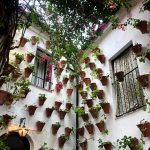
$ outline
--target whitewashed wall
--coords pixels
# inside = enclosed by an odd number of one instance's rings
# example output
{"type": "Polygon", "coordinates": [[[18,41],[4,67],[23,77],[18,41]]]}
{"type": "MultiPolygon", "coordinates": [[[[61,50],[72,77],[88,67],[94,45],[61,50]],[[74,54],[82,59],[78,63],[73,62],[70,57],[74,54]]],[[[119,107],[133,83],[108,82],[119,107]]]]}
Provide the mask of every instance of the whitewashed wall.
{"type": "MultiPolygon", "coordinates": [[[[109,135],[103,134],[100,132],[95,124],[99,122],[103,118],[100,116],[104,113],[102,109],[98,114],[98,118],[94,119],[93,118],[89,112],[88,113],[90,118],[89,119],[94,125],[94,134],[90,135],[86,129],[85,127],[85,132],[84,136],[87,138],[93,137],[96,139],[94,140],[88,140],[88,150],[97,150],[99,145],[97,140],[100,138],[105,142],[107,141],[116,142],[118,138],[119,139],[123,138],[124,135],[140,138],[141,134],[141,132],[136,125],[139,124],[141,119],[145,118],[146,121],[150,121],[150,118],[149,113],[145,112],[141,109],[138,111],[120,118],[116,118],[116,105],[115,90],[113,86],[111,85],[111,81],[109,78],[108,85],[103,87],[100,81],[101,80],[95,79],[92,80],[92,76],[90,76],[91,71],[90,68],[85,69],[86,73],[86,77],[90,77],[91,79],[91,83],[96,83],[97,85],[97,89],[105,91],[104,92],[104,99],[105,101],[110,103],[110,112],[107,116],[107,120],[106,121],[105,126],[109,131],[109,135]]],[[[113,30],[111,30],[111,25],[109,22],[103,30],[104,34],[100,37],[96,39],[94,44],[99,46],[100,49],[103,49],[103,52],[106,58],[105,64],[102,64],[98,61],[95,62],[96,66],[96,68],[101,68],[103,71],[103,75],[105,75],[110,72],[108,71],[113,69],[112,68],[111,61],[112,60],[127,48],[132,42],[134,46],[134,44],[137,43],[142,44],[142,50],[145,51],[147,47],[147,44],[150,44],[150,42],[149,38],[150,34],[143,34],[137,29],[132,26],[128,26],[126,31],[118,30],[119,29],[113,30]]],[[[149,21],[150,17],[150,12],[146,11],[143,13],[139,13],[139,8],[141,5],[142,0],[138,1],[137,2],[137,6],[133,8],[129,11],[129,15],[125,10],[122,9],[117,12],[118,16],[121,16],[121,23],[124,23],[128,18],[127,16],[137,19],[145,20],[149,21]]],[[[147,58],[145,63],[142,63],[138,62],[139,72],[140,70],[140,75],[147,74],[149,73],[150,69],[150,62],[147,58]]],[[[146,143],[144,146],[144,150],[148,150],[150,146],[149,142],[149,138],[145,137],[144,139],[146,143]]],[[[90,62],[94,62],[94,58],[91,53],[88,52],[91,50],[87,50],[87,53],[90,58],[90,62]]],[[[81,117],[79,124],[79,127],[83,127],[84,123],[81,117]]],[[[99,103],[99,99],[97,98],[94,102],[94,106],[99,103]]],[[[82,98],[80,95],[80,106],[82,106],[81,101],[82,103],[82,98]]],[[[150,92],[147,88],[147,92],[150,97],[150,92]]],[[[88,111],[88,108],[86,104],[85,107],[86,111],[88,111]]],[[[89,93],[88,91],[88,97],[86,98],[90,98],[89,95],[91,91],[91,89],[89,93]]],[[[84,88],[85,90],[86,86],[84,83],[84,88]]],[[[81,66],[84,67],[84,64],[81,66]]]]}
{"type": "MultiPolygon", "coordinates": [[[[0,107],[0,116],[6,114],[13,115],[17,115],[17,118],[11,122],[14,125],[19,125],[20,122],[20,118],[26,117],[26,128],[33,129],[31,130],[36,130],[36,123],[38,120],[43,121],[47,122],[46,123],[42,131],[42,132],[31,131],[28,133],[32,140],[33,140],[34,146],[34,150],[38,149],[42,146],[44,142],[48,143],[48,147],[57,150],[61,149],[60,148],[59,149],[58,139],[61,134],[65,134],[65,127],[76,128],[76,123],[75,114],[72,110],[68,115],[67,113],[64,119],[65,120],[60,120],[58,111],[53,111],[53,112],[50,118],[47,118],[46,115],[45,108],[49,107],[50,108],[55,105],[55,101],[61,100],[67,102],[66,99],[70,101],[71,103],[76,104],[76,94],[75,96],[76,91],[74,90],[71,96],[67,96],[66,92],[69,87],[70,82],[68,80],[68,84],[64,86],[62,90],[61,91],[57,93],[55,89],[56,82],[54,74],[54,70],[52,70],[52,79],[54,92],[53,93],[49,91],[39,87],[32,85],[30,87],[32,91],[28,94],[26,98],[21,99],[14,105],[12,105],[11,109],[7,109],[8,106],[4,105],[0,107]],[[30,105],[34,104],[35,103],[38,107],[33,116],[29,116],[29,113],[22,110],[25,104],[30,105]],[[53,135],[51,129],[52,124],[56,123],[57,122],[61,122],[62,126],[59,129],[56,135],[53,135]],[[38,99],[39,93],[46,94],[47,98],[43,106],[39,106],[38,103],[39,103],[38,99]]],[[[10,60],[15,60],[15,56],[12,55],[14,52],[22,54],[27,54],[27,51],[32,52],[36,51],[37,47],[37,45],[38,44],[34,45],[33,46],[31,42],[27,42],[25,46],[11,51],[9,56],[10,60]]],[[[62,149],[74,150],[76,146],[75,141],[75,134],[71,134],[71,140],[68,141],[67,140],[62,149]]],[[[38,36],[39,32],[37,28],[35,27],[31,27],[26,31],[25,36],[31,37],[32,36],[38,36]]],[[[21,70],[24,72],[24,68],[28,65],[27,61],[23,61],[20,65],[21,70]]],[[[20,36],[17,31],[16,35],[14,39],[18,41],[15,45],[18,45],[19,41],[20,36]]],[[[46,44],[40,44],[38,46],[41,50],[45,50],[46,48],[46,44]]],[[[48,36],[41,34],[41,37],[44,41],[44,43],[48,40],[48,36]]],[[[8,131],[3,130],[1,132],[0,130],[0,135],[7,132],[8,131]]],[[[6,88],[4,84],[1,88],[1,90],[6,90],[6,88]]],[[[63,78],[62,78],[66,71],[62,71],[61,82],[63,78]]],[[[65,104],[60,107],[60,109],[65,108],[65,104]]],[[[31,80],[32,75],[30,75],[29,80],[31,80]]],[[[34,59],[33,59],[31,63],[34,63],[34,59]]],[[[63,56],[61,59],[64,60],[63,56]]]]}

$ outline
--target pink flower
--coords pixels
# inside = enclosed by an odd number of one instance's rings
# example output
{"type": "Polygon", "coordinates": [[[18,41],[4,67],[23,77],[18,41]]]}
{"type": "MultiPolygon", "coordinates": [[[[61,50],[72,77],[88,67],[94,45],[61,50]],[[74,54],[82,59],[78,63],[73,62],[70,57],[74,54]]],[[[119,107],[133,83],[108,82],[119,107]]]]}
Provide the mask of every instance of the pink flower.
{"type": "Polygon", "coordinates": [[[81,63],[85,63],[85,59],[84,61],[81,63]]]}
{"type": "Polygon", "coordinates": [[[98,27],[101,29],[105,27],[106,25],[106,23],[103,24],[98,27]]]}
{"type": "Polygon", "coordinates": [[[114,8],[114,4],[110,6],[110,8],[114,8]]]}
{"type": "Polygon", "coordinates": [[[57,20],[59,20],[58,16],[56,16],[57,20]]]}
{"type": "Polygon", "coordinates": [[[38,106],[37,108],[39,108],[38,106]]]}
{"type": "Polygon", "coordinates": [[[47,57],[47,55],[45,53],[41,55],[41,59],[38,60],[40,61],[38,62],[43,63],[47,57]]]}
{"type": "Polygon", "coordinates": [[[112,2],[107,3],[112,5],[114,3],[112,2]]]}
{"type": "Polygon", "coordinates": [[[84,25],[83,27],[85,28],[87,26],[84,25]]]}
{"type": "Polygon", "coordinates": [[[92,51],[89,52],[92,53],[92,51]]]}

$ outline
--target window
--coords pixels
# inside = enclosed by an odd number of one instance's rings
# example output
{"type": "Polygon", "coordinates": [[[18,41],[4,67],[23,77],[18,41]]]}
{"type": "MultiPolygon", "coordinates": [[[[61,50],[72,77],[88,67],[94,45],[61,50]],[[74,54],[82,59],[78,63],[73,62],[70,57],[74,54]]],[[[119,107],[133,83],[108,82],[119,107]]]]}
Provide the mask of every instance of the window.
{"type": "Polygon", "coordinates": [[[126,50],[114,60],[113,61],[112,60],[114,73],[121,71],[124,71],[124,80],[123,82],[119,82],[119,84],[120,85],[116,86],[116,96],[117,104],[116,117],[118,117],[133,111],[138,109],[146,105],[145,102],[144,98],[142,97],[143,93],[144,92],[139,93],[134,96],[133,92],[134,93],[137,89],[140,89],[142,92],[142,87],[136,84],[136,79],[139,75],[139,71],[138,67],[137,62],[135,59],[136,55],[132,52],[131,47],[133,46],[131,46],[126,50]]]}
{"type": "MultiPolygon", "coordinates": [[[[49,64],[50,64],[50,56],[51,55],[47,54],[47,57],[43,63],[40,63],[38,59],[35,59],[35,60],[34,64],[36,65],[36,69],[35,69],[38,74],[37,75],[33,74],[32,77],[31,83],[35,85],[43,88],[49,90],[51,90],[51,83],[52,85],[51,81],[51,77],[50,75],[50,80],[48,83],[46,80],[47,73],[49,64]]],[[[40,57],[43,53],[44,52],[39,49],[37,49],[36,54],[39,58],[40,58],[40,57]]],[[[51,73],[52,75],[52,72],[51,73]]]]}

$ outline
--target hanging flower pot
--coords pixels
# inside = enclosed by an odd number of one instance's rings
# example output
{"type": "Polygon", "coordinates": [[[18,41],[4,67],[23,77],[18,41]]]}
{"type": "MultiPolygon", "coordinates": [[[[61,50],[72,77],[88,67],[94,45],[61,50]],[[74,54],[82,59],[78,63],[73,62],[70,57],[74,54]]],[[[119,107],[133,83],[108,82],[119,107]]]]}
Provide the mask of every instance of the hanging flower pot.
{"type": "Polygon", "coordinates": [[[42,106],[44,103],[46,99],[43,99],[39,98],[39,106],[42,106]]]}
{"type": "Polygon", "coordinates": [[[9,97],[8,99],[5,99],[5,104],[7,105],[11,105],[13,101],[13,97],[12,94],[8,93],[9,97]]]}
{"type": "Polygon", "coordinates": [[[51,115],[53,111],[54,110],[50,108],[46,108],[46,113],[47,117],[51,117],[51,115]]]}
{"type": "Polygon", "coordinates": [[[72,95],[73,89],[67,89],[67,92],[68,96],[72,95]]]}
{"type": "Polygon", "coordinates": [[[86,86],[91,83],[91,82],[90,78],[84,78],[83,81],[85,82],[86,86]]]}
{"type": "Polygon", "coordinates": [[[7,91],[0,90],[0,105],[3,105],[4,104],[6,100],[10,99],[10,95],[11,96],[7,91]]]}
{"type": "Polygon", "coordinates": [[[87,125],[85,126],[89,134],[93,134],[93,124],[89,124],[91,125],[87,125]]]}
{"type": "Polygon", "coordinates": [[[88,114],[83,114],[85,115],[81,115],[81,116],[84,122],[85,120],[85,122],[88,121],[89,117],[88,114]]]}
{"type": "Polygon", "coordinates": [[[65,136],[70,136],[71,130],[71,128],[67,127],[65,129],[65,136]]]}
{"type": "Polygon", "coordinates": [[[141,44],[138,44],[134,46],[130,49],[138,56],[141,56],[142,46],[141,44]]]}
{"type": "Polygon", "coordinates": [[[117,78],[119,82],[123,82],[124,80],[124,72],[122,71],[115,73],[115,75],[117,78]]]}
{"type": "Polygon", "coordinates": [[[87,138],[84,142],[80,143],[80,145],[82,149],[83,150],[87,150],[87,138]]]}
{"type": "Polygon", "coordinates": [[[61,75],[61,74],[63,70],[63,68],[59,68],[57,71],[57,75],[61,75]]]}
{"type": "Polygon", "coordinates": [[[64,146],[64,144],[66,141],[66,139],[61,139],[63,138],[59,137],[59,146],[60,148],[64,146]]]}
{"type": "Polygon", "coordinates": [[[97,55],[98,60],[102,63],[105,63],[105,55],[101,54],[103,55],[97,55]]]}
{"type": "Polygon", "coordinates": [[[12,73],[12,78],[16,81],[19,77],[21,74],[15,71],[12,73]]]}
{"type": "Polygon", "coordinates": [[[138,81],[139,82],[140,82],[142,87],[147,87],[148,85],[148,75],[142,75],[136,78],[138,81]]]}
{"type": "Polygon", "coordinates": [[[52,124],[52,132],[53,134],[57,134],[57,132],[60,127],[58,127],[52,124]]]}
{"type": "Polygon", "coordinates": [[[102,76],[102,78],[100,80],[103,86],[107,85],[107,77],[106,76],[102,76]]]}
{"type": "Polygon", "coordinates": [[[99,123],[96,123],[96,125],[101,133],[103,131],[105,130],[104,127],[104,121],[100,121],[99,123]]]}
{"type": "Polygon", "coordinates": [[[23,60],[24,59],[20,59],[16,57],[15,63],[18,64],[20,64],[23,60]]]}
{"type": "Polygon", "coordinates": [[[84,85],[81,84],[77,85],[78,90],[83,90],[83,86],[84,85]]]}
{"type": "Polygon", "coordinates": [[[70,110],[72,106],[72,104],[70,103],[66,103],[66,109],[70,110]]]}
{"type": "Polygon", "coordinates": [[[86,103],[89,108],[92,107],[93,103],[92,99],[88,99],[87,98],[86,103]]]}
{"type": "Polygon", "coordinates": [[[64,119],[64,118],[66,114],[66,112],[64,111],[59,111],[59,113],[60,119],[64,119]]]}
{"type": "Polygon", "coordinates": [[[6,115],[3,115],[3,122],[7,125],[5,126],[9,126],[11,120],[12,120],[11,116],[7,115],[9,114],[4,114],[6,115]]]}
{"type": "Polygon", "coordinates": [[[25,69],[25,77],[29,77],[30,75],[33,71],[32,69],[26,68],[25,69]]]}
{"type": "Polygon", "coordinates": [[[144,20],[142,21],[138,24],[137,23],[136,28],[140,30],[142,33],[143,34],[147,33],[147,21],[144,20]]]}
{"type": "Polygon", "coordinates": [[[31,54],[27,54],[27,62],[31,62],[35,56],[31,54]]]}
{"type": "Polygon", "coordinates": [[[88,57],[83,60],[85,60],[85,64],[89,63],[90,62],[90,58],[88,57]]]}
{"type": "Polygon", "coordinates": [[[63,84],[67,84],[67,83],[69,79],[68,78],[64,78],[63,80],[63,84]]]}
{"type": "Polygon", "coordinates": [[[145,5],[144,10],[146,10],[150,11],[150,3],[149,3],[145,5]]]}
{"type": "Polygon", "coordinates": [[[51,45],[49,41],[46,41],[46,48],[49,49],[51,45]]]}
{"type": "Polygon", "coordinates": [[[99,90],[99,94],[96,96],[100,99],[103,99],[103,90],[99,90]]]}
{"type": "Polygon", "coordinates": [[[102,108],[104,112],[105,113],[109,113],[110,103],[107,103],[103,105],[102,108]]]}
{"type": "Polygon", "coordinates": [[[77,129],[77,130],[80,136],[84,136],[84,127],[80,128],[77,129]]]}
{"type": "Polygon", "coordinates": [[[98,68],[97,75],[99,78],[102,76],[102,72],[103,72],[101,68],[98,68]]]}
{"type": "Polygon", "coordinates": [[[57,92],[60,92],[61,89],[63,89],[63,85],[62,82],[58,82],[56,85],[56,88],[57,92]]]}
{"type": "MultiPolygon", "coordinates": [[[[21,47],[24,47],[27,42],[27,39],[26,38],[22,38],[22,40],[20,44],[21,47]]],[[[21,39],[21,38],[20,37],[20,39],[21,39]]]]}
{"type": "Polygon", "coordinates": [[[93,62],[89,63],[89,66],[91,70],[93,70],[95,66],[95,64],[96,63],[93,62]]]}
{"type": "Polygon", "coordinates": [[[69,75],[69,78],[70,82],[73,82],[74,78],[74,75],[69,75]]]}
{"type": "Polygon", "coordinates": [[[61,102],[55,101],[55,108],[57,111],[60,107],[62,103],[61,102]]]}
{"type": "Polygon", "coordinates": [[[97,89],[97,87],[96,83],[91,83],[90,86],[91,84],[91,89],[92,91],[97,89]]]}
{"type": "Polygon", "coordinates": [[[0,79],[0,89],[1,87],[5,81],[4,79],[0,79]]]}
{"type": "Polygon", "coordinates": [[[135,146],[131,147],[129,146],[131,150],[138,150],[137,146],[135,145],[138,145],[138,139],[135,137],[134,136],[135,141],[131,141],[131,143],[135,146]]]}
{"type": "Polygon", "coordinates": [[[111,150],[111,144],[106,144],[104,145],[105,149],[106,150],[111,150]]]}
{"type": "Polygon", "coordinates": [[[42,131],[43,128],[45,124],[45,122],[42,122],[38,121],[37,123],[36,121],[37,131],[42,131]]]}
{"type": "Polygon", "coordinates": [[[80,77],[83,78],[85,77],[85,71],[81,71],[80,73],[80,77]]]}
{"type": "Polygon", "coordinates": [[[36,42],[35,36],[30,37],[32,38],[32,45],[35,45],[37,41],[36,42]]]}
{"type": "Polygon", "coordinates": [[[146,56],[147,59],[150,60],[150,54],[149,52],[146,56]]]}
{"type": "Polygon", "coordinates": [[[86,99],[87,95],[87,91],[82,91],[84,92],[80,93],[83,99],[86,99]]]}
{"type": "Polygon", "coordinates": [[[29,115],[34,115],[35,112],[37,108],[36,106],[28,106],[29,115]]]}
{"type": "Polygon", "coordinates": [[[27,94],[28,96],[29,90],[23,89],[24,91],[25,92],[21,93],[25,95],[21,97],[23,98],[26,98],[27,94]]]}
{"type": "Polygon", "coordinates": [[[91,114],[93,118],[97,118],[97,110],[95,109],[91,109],[93,110],[89,110],[89,111],[91,114]]]}
{"type": "Polygon", "coordinates": [[[4,71],[3,76],[7,76],[16,68],[12,66],[13,65],[7,64],[7,66],[5,70],[4,71]]]}
{"type": "Polygon", "coordinates": [[[61,60],[62,69],[63,68],[64,68],[66,64],[66,61],[65,60],[61,60]]]}

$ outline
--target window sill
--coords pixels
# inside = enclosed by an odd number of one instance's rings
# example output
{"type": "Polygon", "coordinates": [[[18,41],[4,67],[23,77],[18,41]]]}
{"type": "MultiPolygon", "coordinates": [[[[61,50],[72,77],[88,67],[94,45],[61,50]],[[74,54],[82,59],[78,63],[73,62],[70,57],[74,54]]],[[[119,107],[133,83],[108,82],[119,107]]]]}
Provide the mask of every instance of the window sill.
{"type": "Polygon", "coordinates": [[[51,93],[54,93],[50,90],[48,90],[44,88],[37,86],[33,84],[30,84],[33,86],[43,90],[47,91],[51,93]]]}

